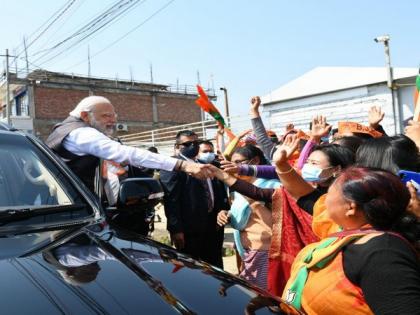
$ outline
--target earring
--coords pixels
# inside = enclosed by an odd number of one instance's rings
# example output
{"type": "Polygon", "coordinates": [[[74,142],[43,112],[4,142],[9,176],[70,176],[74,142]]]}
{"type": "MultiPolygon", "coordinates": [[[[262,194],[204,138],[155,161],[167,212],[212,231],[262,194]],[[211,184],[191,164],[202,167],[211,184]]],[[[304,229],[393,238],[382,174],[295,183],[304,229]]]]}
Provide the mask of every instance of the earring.
{"type": "Polygon", "coordinates": [[[351,207],[349,208],[348,208],[345,214],[346,217],[350,217],[355,215],[354,211],[351,211],[354,209],[351,207]]]}

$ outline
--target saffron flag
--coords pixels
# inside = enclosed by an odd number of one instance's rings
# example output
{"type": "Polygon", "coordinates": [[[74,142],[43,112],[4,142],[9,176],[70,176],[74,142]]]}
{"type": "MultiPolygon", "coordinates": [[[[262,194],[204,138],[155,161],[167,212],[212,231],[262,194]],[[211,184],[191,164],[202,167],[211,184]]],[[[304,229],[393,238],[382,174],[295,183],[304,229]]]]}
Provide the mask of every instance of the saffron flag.
{"type": "Polygon", "coordinates": [[[234,139],[236,137],[235,136],[227,126],[223,117],[218,110],[210,100],[204,90],[200,85],[197,85],[198,94],[199,98],[194,102],[204,111],[211,115],[218,123],[219,125],[223,126],[226,133],[230,140],[234,139]]]}
{"type": "Polygon", "coordinates": [[[416,84],[414,94],[414,115],[413,120],[416,121],[420,121],[420,99],[419,95],[420,89],[420,74],[418,74],[416,78],[416,84]]]}

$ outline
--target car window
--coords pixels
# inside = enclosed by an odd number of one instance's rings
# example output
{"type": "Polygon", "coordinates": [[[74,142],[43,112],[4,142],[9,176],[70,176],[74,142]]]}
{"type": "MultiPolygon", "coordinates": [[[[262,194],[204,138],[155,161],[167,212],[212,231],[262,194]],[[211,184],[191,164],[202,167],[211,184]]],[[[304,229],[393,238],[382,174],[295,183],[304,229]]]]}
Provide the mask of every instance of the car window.
{"type": "Polygon", "coordinates": [[[29,141],[10,141],[10,143],[1,142],[0,149],[0,209],[4,208],[28,206],[70,205],[77,202],[78,195],[70,184],[53,163],[46,158],[35,146],[31,145],[29,141]]]}

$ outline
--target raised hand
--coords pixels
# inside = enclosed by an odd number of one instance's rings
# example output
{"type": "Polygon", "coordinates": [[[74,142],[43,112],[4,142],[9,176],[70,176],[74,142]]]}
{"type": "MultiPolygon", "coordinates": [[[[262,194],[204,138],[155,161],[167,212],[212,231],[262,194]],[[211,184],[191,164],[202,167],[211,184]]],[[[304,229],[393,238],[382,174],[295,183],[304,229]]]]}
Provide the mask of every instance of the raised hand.
{"type": "Polygon", "coordinates": [[[292,155],[296,150],[299,144],[299,138],[294,134],[291,134],[287,135],[284,141],[281,145],[277,146],[276,150],[273,156],[273,162],[277,165],[279,165],[283,163],[287,163],[287,162],[292,155]]]}
{"type": "Polygon", "coordinates": [[[410,193],[410,200],[407,210],[415,215],[416,215],[417,218],[420,219],[420,200],[416,190],[412,183],[408,182],[407,185],[407,187],[410,193]]]}
{"type": "Polygon", "coordinates": [[[212,172],[213,176],[217,178],[218,180],[223,181],[226,185],[231,186],[236,182],[237,178],[218,168],[216,166],[210,165],[210,169],[212,172]]]}
{"type": "Polygon", "coordinates": [[[312,120],[311,137],[313,141],[318,142],[319,142],[321,138],[327,135],[330,131],[332,127],[332,126],[327,124],[326,117],[321,115],[317,116],[315,116],[312,120]]]}
{"type": "Polygon", "coordinates": [[[258,111],[259,109],[260,104],[261,106],[261,100],[259,96],[255,96],[251,98],[251,109],[254,110],[258,111]]]}
{"type": "Polygon", "coordinates": [[[239,139],[241,139],[252,132],[252,129],[247,129],[249,130],[242,131],[238,136],[239,139]]]}
{"type": "Polygon", "coordinates": [[[416,121],[411,120],[408,122],[408,126],[405,127],[405,135],[415,142],[418,148],[420,148],[420,122],[416,122],[416,121]]]}
{"type": "Polygon", "coordinates": [[[294,129],[295,127],[293,123],[288,123],[285,128],[286,132],[286,133],[294,129]]]}
{"type": "Polygon", "coordinates": [[[259,112],[259,108],[261,104],[261,100],[259,96],[254,96],[253,98],[252,96],[250,103],[251,103],[250,114],[251,118],[255,118],[260,116],[259,112]]]}
{"type": "Polygon", "coordinates": [[[227,160],[221,160],[220,162],[222,169],[226,172],[230,174],[238,174],[239,170],[239,166],[237,164],[227,160]]]}
{"type": "Polygon", "coordinates": [[[368,118],[369,126],[374,129],[376,129],[379,125],[382,120],[383,120],[385,113],[383,112],[382,111],[380,106],[371,106],[368,113],[368,118]]]}
{"type": "Polygon", "coordinates": [[[219,122],[217,122],[217,126],[218,128],[217,132],[221,135],[223,135],[225,131],[224,128],[224,126],[219,122]]]}

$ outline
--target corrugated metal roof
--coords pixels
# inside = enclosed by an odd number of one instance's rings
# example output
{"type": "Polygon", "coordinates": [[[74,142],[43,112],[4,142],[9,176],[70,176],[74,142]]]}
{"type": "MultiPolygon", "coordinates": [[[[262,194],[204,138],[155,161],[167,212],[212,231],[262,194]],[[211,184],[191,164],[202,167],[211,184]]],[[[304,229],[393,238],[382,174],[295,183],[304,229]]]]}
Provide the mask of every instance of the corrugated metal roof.
{"type": "MultiPolygon", "coordinates": [[[[384,67],[317,67],[310,71],[262,97],[262,104],[276,103],[282,101],[315,95],[362,86],[380,83],[387,81],[387,69],[384,67]]],[[[393,68],[393,74],[394,80],[415,76],[419,73],[417,68],[393,68]]]]}

